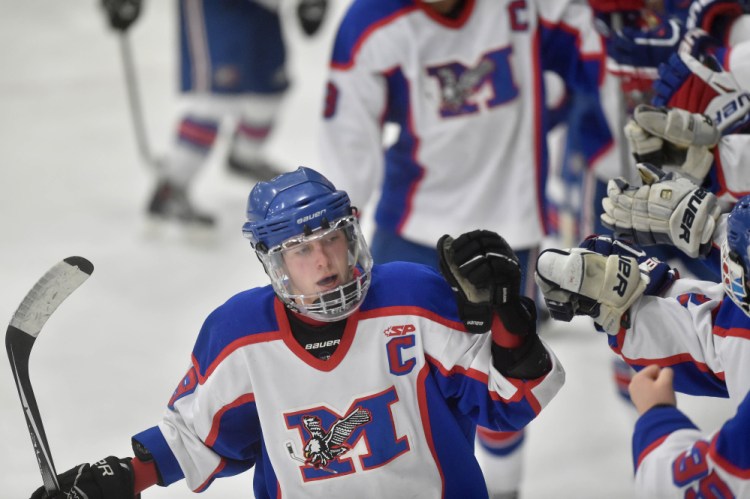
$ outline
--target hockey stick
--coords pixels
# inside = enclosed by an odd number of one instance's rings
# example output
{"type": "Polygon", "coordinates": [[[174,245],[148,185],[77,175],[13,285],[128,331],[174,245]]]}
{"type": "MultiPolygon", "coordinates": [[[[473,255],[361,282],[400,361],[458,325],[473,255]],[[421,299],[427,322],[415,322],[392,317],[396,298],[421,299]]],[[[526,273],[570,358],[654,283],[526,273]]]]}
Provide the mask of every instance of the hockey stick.
{"type": "Polygon", "coordinates": [[[141,157],[148,165],[157,170],[160,168],[160,163],[152,154],[147,136],[145,122],[143,115],[138,83],[134,60],[130,43],[128,37],[127,32],[123,31],[118,35],[119,40],[120,50],[128,97],[128,102],[137,144],[141,157]]]}
{"type": "MultiPolygon", "coordinates": [[[[621,92],[618,96],[618,105],[619,109],[617,139],[619,143],[620,163],[620,176],[628,179],[633,178],[631,159],[628,147],[628,143],[625,135],[624,128],[628,120],[628,108],[626,94],[626,86],[623,81],[624,75],[617,76],[620,84],[621,92]]],[[[621,33],[624,25],[624,21],[620,12],[613,12],[611,15],[612,23],[612,27],[615,32],[621,33]]]]}
{"type": "Polygon", "coordinates": [[[42,328],[51,315],[64,300],[88,278],[93,271],[93,265],[85,258],[74,256],[59,262],[44,274],[25,297],[14,314],[6,331],[6,348],[37,460],[42,476],[44,487],[50,495],[60,490],[55,469],[39,411],[30,381],[28,365],[32,347],[42,328]]]}

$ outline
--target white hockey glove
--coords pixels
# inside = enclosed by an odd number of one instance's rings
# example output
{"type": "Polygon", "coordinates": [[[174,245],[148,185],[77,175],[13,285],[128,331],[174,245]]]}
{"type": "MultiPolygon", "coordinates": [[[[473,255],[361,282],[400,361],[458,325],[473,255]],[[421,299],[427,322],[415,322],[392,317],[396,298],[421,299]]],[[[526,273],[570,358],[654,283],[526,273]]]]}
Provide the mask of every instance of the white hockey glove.
{"type": "Polygon", "coordinates": [[[645,162],[677,171],[700,186],[713,164],[713,150],[720,138],[720,133],[707,116],[677,108],[654,107],[642,104],[635,109],[633,117],[625,126],[625,133],[632,153],[638,162],[645,162]]]}
{"type": "Polygon", "coordinates": [[[552,317],[558,320],[569,320],[575,315],[590,315],[608,334],[617,334],[620,327],[629,327],[629,318],[626,313],[629,308],[644,292],[649,282],[648,272],[640,270],[637,258],[624,255],[614,255],[606,256],[579,248],[572,248],[567,250],[549,249],[541,253],[537,260],[535,279],[544,296],[552,317]]]}
{"type": "Polygon", "coordinates": [[[673,173],[665,174],[655,167],[646,163],[636,165],[643,182],[642,187],[630,186],[624,178],[619,178],[608,181],[607,197],[602,200],[604,212],[600,217],[604,225],[614,231],[616,236],[630,239],[642,246],[657,244],[672,244],[691,257],[705,256],[710,250],[712,245],[712,238],[720,212],[716,196],[694,184],[686,178],[675,177],[673,173]]]}

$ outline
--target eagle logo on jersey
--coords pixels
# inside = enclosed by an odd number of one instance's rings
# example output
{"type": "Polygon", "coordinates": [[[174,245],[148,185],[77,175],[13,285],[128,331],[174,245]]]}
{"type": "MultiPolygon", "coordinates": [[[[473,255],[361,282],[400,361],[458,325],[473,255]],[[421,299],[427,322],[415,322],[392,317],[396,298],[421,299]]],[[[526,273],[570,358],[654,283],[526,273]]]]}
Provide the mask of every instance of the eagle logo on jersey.
{"type": "Polygon", "coordinates": [[[491,109],[514,99],[519,95],[519,88],[514,79],[510,58],[512,54],[512,47],[508,46],[486,52],[474,66],[468,66],[458,61],[453,61],[426,68],[427,74],[438,81],[440,92],[440,107],[439,112],[441,117],[448,118],[479,112],[480,106],[487,109],[491,109]]]}
{"type": "Polygon", "coordinates": [[[329,462],[333,460],[350,449],[346,442],[356,428],[370,422],[372,418],[370,411],[357,406],[351,413],[335,422],[327,433],[322,427],[320,418],[316,416],[306,416],[302,417],[302,423],[310,435],[310,439],[306,442],[303,453],[307,464],[319,469],[327,466],[329,462]]]}
{"type": "Polygon", "coordinates": [[[440,81],[442,97],[442,105],[452,111],[457,111],[461,109],[474,92],[490,73],[494,72],[494,65],[492,61],[485,59],[480,62],[475,68],[466,69],[458,75],[455,67],[447,66],[437,69],[434,74],[440,81]]]}

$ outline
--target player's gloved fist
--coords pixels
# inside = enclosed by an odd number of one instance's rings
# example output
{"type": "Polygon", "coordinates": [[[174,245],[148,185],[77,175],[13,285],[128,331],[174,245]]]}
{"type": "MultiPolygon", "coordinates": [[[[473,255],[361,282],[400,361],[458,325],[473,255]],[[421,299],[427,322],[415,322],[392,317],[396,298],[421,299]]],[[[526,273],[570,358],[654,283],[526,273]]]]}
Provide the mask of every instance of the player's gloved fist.
{"type": "Polygon", "coordinates": [[[651,165],[644,163],[637,165],[644,185],[632,188],[623,178],[613,179],[608,183],[607,196],[601,201],[605,212],[600,216],[603,224],[614,231],[616,236],[628,238],[640,245],[671,244],[692,257],[705,256],[711,248],[713,235],[720,213],[720,208],[714,195],[694,184],[686,178],[675,177],[673,173],[665,174],[651,165]]]}
{"type": "Polygon", "coordinates": [[[635,245],[630,241],[616,239],[606,236],[592,235],[585,238],[578,247],[606,256],[615,255],[623,255],[632,257],[636,259],[642,272],[647,272],[650,281],[644,292],[645,295],[661,295],[663,291],[670,287],[679,276],[679,272],[657,258],[649,256],[645,251],[635,245]]]}
{"type": "Polygon", "coordinates": [[[654,84],[654,95],[652,105],[674,107],[703,114],[709,117],[720,133],[725,134],[740,130],[750,123],[750,92],[743,88],[731,72],[726,71],[715,57],[706,54],[700,61],[688,53],[679,53],[671,56],[667,64],[659,65],[659,78],[654,84]]]}
{"type": "Polygon", "coordinates": [[[114,456],[110,456],[91,464],[82,464],[67,471],[58,476],[60,491],[53,495],[48,495],[44,488],[40,487],[32,494],[31,499],[130,499],[136,497],[134,493],[134,477],[130,458],[121,459],[114,456]]]}
{"type": "Polygon", "coordinates": [[[640,269],[636,258],[624,255],[615,255],[605,256],[579,248],[566,249],[568,250],[549,249],[541,253],[537,260],[535,279],[541,290],[553,319],[569,321],[574,315],[588,315],[608,333],[616,335],[620,327],[629,327],[629,320],[626,314],[627,310],[643,293],[649,282],[649,276],[640,269]]]}
{"type": "Polygon", "coordinates": [[[120,31],[125,31],[138,19],[141,9],[142,0],[102,0],[102,5],[108,16],[110,26],[114,29],[120,31]]]}
{"type": "Polygon", "coordinates": [[[297,15],[302,29],[306,35],[311,36],[317,32],[321,26],[325,17],[328,5],[328,0],[299,0],[297,7],[297,15]]]}
{"type": "Polygon", "coordinates": [[[483,230],[476,230],[462,235],[455,239],[448,235],[441,237],[437,245],[440,270],[457,295],[459,313],[469,332],[483,333],[490,329],[494,307],[507,303],[518,301],[521,275],[518,259],[506,241],[496,233],[483,230]]]}
{"type": "Polygon", "coordinates": [[[607,38],[606,43],[607,54],[621,66],[621,71],[625,68],[632,68],[641,69],[650,68],[655,72],[659,65],[667,61],[671,54],[675,52],[680,42],[684,29],[680,23],[673,19],[659,19],[660,23],[655,27],[645,31],[636,27],[624,27],[607,38]]]}
{"type": "Polygon", "coordinates": [[[712,148],[719,142],[720,134],[709,118],[704,115],[675,108],[654,107],[642,104],[635,109],[632,119],[625,125],[625,134],[632,152],[638,162],[647,162],[659,167],[675,167],[678,172],[700,185],[713,164],[713,155],[712,148]]]}

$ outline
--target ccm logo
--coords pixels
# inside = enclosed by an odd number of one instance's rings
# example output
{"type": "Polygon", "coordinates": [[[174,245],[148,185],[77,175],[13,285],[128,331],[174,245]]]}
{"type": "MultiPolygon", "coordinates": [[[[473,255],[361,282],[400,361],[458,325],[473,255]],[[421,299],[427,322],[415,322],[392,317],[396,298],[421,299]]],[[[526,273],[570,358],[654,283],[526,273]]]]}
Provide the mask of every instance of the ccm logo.
{"type": "Polygon", "coordinates": [[[683,214],[680,227],[683,231],[678,237],[688,243],[690,243],[690,232],[694,223],[698,208],[709,192],[703,189],[702,189],[697,189],[691,197],[683,214]]]}
{"type": "Polygon", "coordinates": [[[410,324],[402,325],[392,326],[388,328],[383,332],[386,337],[399,336],[403,336],[409,333],[416,331],[416,327],[410,324]]]}

